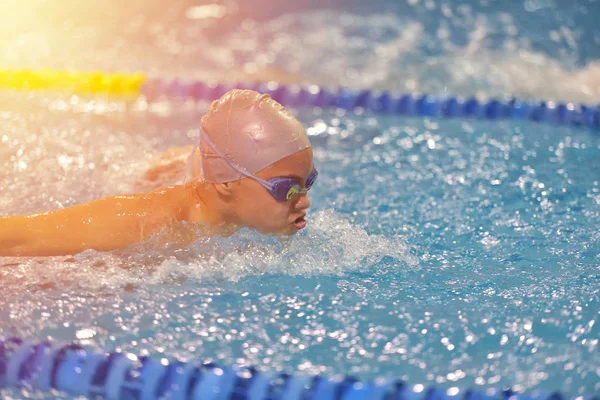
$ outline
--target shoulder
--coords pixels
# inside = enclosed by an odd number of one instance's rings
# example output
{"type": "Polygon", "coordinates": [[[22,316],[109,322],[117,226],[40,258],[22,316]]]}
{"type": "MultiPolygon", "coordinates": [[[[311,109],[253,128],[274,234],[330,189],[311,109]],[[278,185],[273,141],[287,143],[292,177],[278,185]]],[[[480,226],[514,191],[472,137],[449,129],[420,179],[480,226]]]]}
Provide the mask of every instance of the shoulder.
{"type": "Polygon", "coordinates": [[[137,195],[140,201],[153,210],[158,213],[165,213],[171,215],[175,215],[177,219],[181,220],[183,210],[187,208],[189,200],[185,190],[185,186],[181,185],[172,185],[158,188],[150,192],[148,192],[137,195]]]}

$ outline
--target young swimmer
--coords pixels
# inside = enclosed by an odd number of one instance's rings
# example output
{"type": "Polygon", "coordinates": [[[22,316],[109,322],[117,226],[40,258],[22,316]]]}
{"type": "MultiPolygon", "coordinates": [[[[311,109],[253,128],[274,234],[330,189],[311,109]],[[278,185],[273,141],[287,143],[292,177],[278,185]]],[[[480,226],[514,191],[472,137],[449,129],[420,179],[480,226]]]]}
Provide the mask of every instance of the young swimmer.
{"type": "Polygon", "coordinates": [[[62,209],[21,216],[0,217],[0,256],[41,256],[72,255],[87,249],[102,251],[126,248],[135,243],[143,242],[164,228],[169,229],[184,221],[202,226],[203,235],[228,235],[245,226],[269,234],[291,235],[306,226],[306,210],[310,205],[307,193],[317,177],[311,145],[304,128],[286,109],[267,95],[248,90],[233,90],[211,104],[209,112],[201,119],[200,140],[189,158],[193,180],[182,185],[165,186],[147,193],[114,196],[62,209]]]}

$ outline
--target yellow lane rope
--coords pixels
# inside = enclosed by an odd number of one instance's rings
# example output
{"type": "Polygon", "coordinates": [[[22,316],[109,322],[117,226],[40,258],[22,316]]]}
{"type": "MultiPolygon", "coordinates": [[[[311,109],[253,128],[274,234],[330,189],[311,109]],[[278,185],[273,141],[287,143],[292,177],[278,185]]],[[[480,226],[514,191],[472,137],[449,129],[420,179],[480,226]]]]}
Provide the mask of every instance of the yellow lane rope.
{"type": "Polygon", "coordinates": [[[139,95],[142,85],[147,77],[142,73],[108,73],[99,71],[85,72],[44,69],[35,70],[0,69],[0,89],[17,90],[59,90],[68,91],[74,94],[101,94],[126,97],[139,95]]]}

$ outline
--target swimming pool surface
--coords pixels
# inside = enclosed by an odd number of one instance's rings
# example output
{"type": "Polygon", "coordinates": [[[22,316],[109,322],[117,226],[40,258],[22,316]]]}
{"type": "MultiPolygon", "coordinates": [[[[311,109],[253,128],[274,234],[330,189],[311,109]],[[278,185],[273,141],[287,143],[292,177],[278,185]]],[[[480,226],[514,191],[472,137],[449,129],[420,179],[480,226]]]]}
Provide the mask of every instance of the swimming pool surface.
{"type": "MultiPolygon", "coordinates": [[[[392,375],[414,383],[483,388],[512,386],[517,391],[559,390],[569,395],[600,392],[600,231],[600,137],[597,132],[535,123],[406,118],[314,110],[295,111],[311,136],[320,177],[312,192],[308,228],[286,243],[245,230],[229,238],[200,239],[187,249],[170,248],[155,240],[126,251],[110,253],[85,252],[75,256],[32,259],[0,258],[0,334],[70,341],[101,348],[256,366],[260,369],[300,373],[351,374],[363,379],[392,375]]],[[[512,5],[499,14],[500,3],[479,4],[411,1],[392,14],[390,2],[377,2],[366,15],[360,3],[349,5],[341,18],[316,6],[288,14],[263,16],[267,25],[254,26],[248,21],[232,33],[223,33],[216,23],[184,17],[190,3],[176,2],[171,13],[157,14],[154,29],[143,17],[138,31],[117,27],[114,36],[100,35],[101,28],[81,27],[60,49],[42,28],[8,42],[8,67],[41,62],[52,67],[135,69],[197,77],[198,65],[215,76],[220,65],[262,62],[318,81],[345,85],[493,96],[515,94],[525,97],[599,102],[598,88],[574,86],[594,80],[580,71],[598,56],[598,40],[586,24],[600,6],[596,1],[578,1],[578,11],[564,11],[552,2],[519,2],[532,19],[530,25],[512,5]],[[465,42],[446,37],[424,20],[463,31],[465,42]],[[215,52],[204,55],[197,38],[212,29],[224,36],[202,43],[215,52]],[[90,50],[62,58],[51,54],[76,48],[91,37],[90,50]],[[151,44],[142,41],[139,33],[154,30],[151,44]],[[302,44],[307,48],[302,58],[289,49],[302,44]],[[569,44],[569,28],[581,43],[569,44]],[[168,57],[179,61],[169,72],[168,57]],[[41,51],[25,54],[27,45],[41,51]],[[502,66],[485,69],[495,60],[502,66]],[[225,41],[229,50],[216,48],[225,41]],[[573,54],[567,62],[560,54],[573,54]],[[457,27],[457,15],[465,16],[457,27]]],[[[104,196],[135,191],[135,182],[160,152],[170,146],[190,144],[206,104],[134,103],[51,94],[0,92],[0,215],[19,214],[66,206],[104,196]]],[[[2,398],[45,397],[37,392],[3,389],[2,398]]]]}

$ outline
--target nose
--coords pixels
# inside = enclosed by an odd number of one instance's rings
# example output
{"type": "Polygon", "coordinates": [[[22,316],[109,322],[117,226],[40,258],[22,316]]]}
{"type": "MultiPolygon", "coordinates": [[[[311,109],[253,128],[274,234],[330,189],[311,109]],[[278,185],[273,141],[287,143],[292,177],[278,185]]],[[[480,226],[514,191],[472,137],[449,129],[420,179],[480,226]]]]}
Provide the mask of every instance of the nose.
{"type": "Polygon", "coordinates": [[[310,200],[308,194],[304,193],[306,194],[302,194],[298,195],[298,198],[294,207],[300,210],[308,209],[310,206],[310,200]]]}

